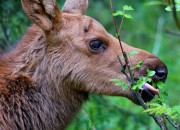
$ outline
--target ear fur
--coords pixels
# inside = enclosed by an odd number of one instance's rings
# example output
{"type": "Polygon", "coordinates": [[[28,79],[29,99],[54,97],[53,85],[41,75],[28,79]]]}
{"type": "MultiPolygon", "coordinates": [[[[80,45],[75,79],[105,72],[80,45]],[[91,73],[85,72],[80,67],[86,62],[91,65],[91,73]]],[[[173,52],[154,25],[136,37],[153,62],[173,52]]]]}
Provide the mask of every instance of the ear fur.
{"type": "Polygon", "coordinates": [[[61,22],[60,17],[61,19],[61,12],[58,7],[58,6],[55,1],[56,0],[21,0],[23,8],[26,14],[30,19],[31,21],[43,29],[43,30],[48,31],[52,29],[54,25],[61,22]]]}
{"type": "Polygon", "coordinates": [[[63,8],[62,9],[63,12],[71,13],[76,14],[84,14],[85,12],[88,7],[88,0],[66,0],[66,1],[63,8]]]}

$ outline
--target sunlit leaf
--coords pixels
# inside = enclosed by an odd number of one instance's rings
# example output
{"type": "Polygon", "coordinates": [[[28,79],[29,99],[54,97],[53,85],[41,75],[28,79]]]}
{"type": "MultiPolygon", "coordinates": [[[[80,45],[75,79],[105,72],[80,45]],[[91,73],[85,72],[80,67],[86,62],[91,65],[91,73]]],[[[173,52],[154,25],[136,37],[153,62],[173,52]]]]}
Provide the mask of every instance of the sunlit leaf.
{"type": "Polygon", "coordinates": [[[152,76],[155,74],[155,71],[147,70],[147,76],[151,77],[152,76]]]}
{"type": "Polygon", "coordinates": [[[120,79],[113,78],[115,79],[110,79],[111,82],[118,83],[120,82],[120,79]]]}
{"type": "Polygon", "coordinates": [[[124,90],[128,89],[128,86],[127,85],[123,85],[122,88],[124,90]]]}
{"type": "Polygon", "coordinates": [[[146,6],[159,5],[166,5],[165,2],[161,1],[150,1],[145,3],[146,6]]]}
{"type": "Polygon", "coordinates": [[[125,5],[123,6],[123,10],[134,10],[131,6],[125,5]]]}
{"type": "Polygon", "coordinates": [[[129,14],[124,14],[125,19],[126,18],[131,19],[134,18],[129,14]]]}
{"type": "Polygon", "coordinates": [[[128,56],[133,56],[139,53],[140,52],[135,51],[131,51],[128,56]]]}
{"type": "MultiPolygon", "coordinates": [[[[172,11],[172,6],[168,6],[164,9],[167,11],[172,11]]],[[[176,4],[176,11],[180,11],[180,4],[176,4]]]]}
{"type": "Polygon", "coordinates": [[[166,85],[162,82],[158,82],[157,85],[159,89],[163,89],[165,86],[166,85]]]}
{"type": "Polygon", "coordinates": [[[137,66],[131,67],[131,69],[135,69],[140,68],[143,62],[141,61],[140,61],[135,65],[137,66]]]}
{"type": "Polygon", "coordinates": [[[123,90],[125,90],[130,86],[126,85],[125,81],[123,81],[119,79],[110,79],[110,81],[115,83],[115,86],[119,86],[122,87],[123,90]]]}
{"type": "Polygon", "coordinates": [[[121,11],[119,10],[112,14],[114,16],[118,16],[123,15],[125,14],[121,11]]]}

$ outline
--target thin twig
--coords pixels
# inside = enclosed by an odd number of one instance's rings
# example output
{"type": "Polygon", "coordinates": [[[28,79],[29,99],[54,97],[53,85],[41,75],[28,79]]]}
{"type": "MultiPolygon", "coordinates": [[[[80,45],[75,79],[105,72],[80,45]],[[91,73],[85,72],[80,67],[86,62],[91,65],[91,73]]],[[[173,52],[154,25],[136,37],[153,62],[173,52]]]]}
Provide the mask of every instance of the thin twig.
{"type": "MultiPolygon", "coordinates": [[[[113,22],[114,22],[115,31],[115,30],[118,38],[118,41],[119,41],[120,46],[123,55],[124,54],[124,50],[122,46],[122,43],[121,43],[121,38],[120,38],[120,35],[118,34],[118,28],[117,28],[117,24],[116,23],[115,17],[113,16],[113,22]]],[[[110,0],[110,9],[111,9],[111,12],[113,14],[114,11],[113,11],[113,8],[112,8],[112,0],[110,0]]],[[[125,62],[126,62],[126,61],[125,62]]],[[[127,63],[126,63],[127,64],[127,63]]]]}
{"type": "Polygon", "coordinates": [[[179,124],[175,124],[175,122],[173,122],[166,114],[165,117],[172,126],[178,130],[180,130],[180,125],[179,124]]]}
{"type": "Polygon", "coordinates": [[[119,28],[118,33],[120,36],[120,31],[122,27],[122,24],[124,20],[124,16],[123,14],[122,18],[119,28]]]}
{"type": "Polygon", "coordinates": [[[179,32],[175,32],[171,30],[167,30],[169,29],[165,30],[165,34],[166,32],[167,34],[175,36],[180,37],[180,33],[179,32]]]}
{"type": "Polygon", "coordinates": [[[167,125],[166,120],[164,113],[162,116],[162,120],[164,125],[167,130],[168,130],[168,129],[167,125]]]}
{"type": "Polygon", "coordinates": [[[130,79],[131,83],[130,81],[131,86],[135,85],[134,77],[133,76],[129,62],[128,57],[126,52],[125,51],[123,55],[127,64],[129,75],[130,73],[130,77],[131,81],[130,79]]]}
{"type": "Polygon", "coordinates": [[[123,65],[121,59],[119,55],[117,55],[119,63],[120,63],[122,70],[121,72],[125,75],[127,80],[129,81],[127,82],[131,82],[131,78],[127,75],[126,70],[126,65],[123,65]]]}
{"type": "Polygon", "coordinates": [[[172,0],[172,5],[173,5],[172,9],[173,15],[176,25],[180,31],[180,23],[177,15],[176,8],[176,4],[174,0],[172,0]]]}
{"type": "MultiPolygon", "coordinates": [[[[167,130],[163,123],[164,122],[160,119],[159,118],[156,114],[150,114],[148,113],[149,116],[153,117],[154,121],[158,124],[161,129],[162,130],[167,130]]],[[[141,105],[145,110],[149,108],[149,106],[145,103],[141,97],[139,92],[137,90],[135,93],[138,100],[141,105]]]]}
{"type": "Polygon", "coordinates": [[[169,0],[167,0],[167,4],[170,5],[171,5],[171,1],[169,0]]]}

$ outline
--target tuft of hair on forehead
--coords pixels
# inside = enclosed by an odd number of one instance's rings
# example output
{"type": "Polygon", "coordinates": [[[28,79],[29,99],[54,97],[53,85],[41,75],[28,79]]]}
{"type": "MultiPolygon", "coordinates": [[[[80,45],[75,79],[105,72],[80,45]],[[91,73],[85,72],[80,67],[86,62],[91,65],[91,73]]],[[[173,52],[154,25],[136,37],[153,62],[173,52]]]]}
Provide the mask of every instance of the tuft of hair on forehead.
{"type": "Polygon", "coordinates": [[[70,13],[75,14],[84,14],[86,10],[88,7],[88,0],[66,0],[66,1],[62,9],[62,12],[70,13]]]}

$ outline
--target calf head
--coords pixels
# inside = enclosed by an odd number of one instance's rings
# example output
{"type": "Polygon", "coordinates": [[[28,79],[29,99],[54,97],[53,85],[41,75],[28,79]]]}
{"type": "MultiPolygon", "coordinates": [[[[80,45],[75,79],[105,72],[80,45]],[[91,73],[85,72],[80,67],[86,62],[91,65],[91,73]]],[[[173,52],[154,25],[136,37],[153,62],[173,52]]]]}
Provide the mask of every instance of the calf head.
{"type": "MultiPolygon", "coordinates": [[[[56,0],[22,0],[23,9],[32,22],[42,30],[45,39],[44,46],[46,46],[46,55],[47,70],[44,70],[47,75],[49,75],[48,82],[53,82],[52,84],[57,87],[58,91],[61,91],[61,89],[70,89],[76,92],[89,93],[95,93],[105,95],[109,95],[122,96],[126,97],[135,102],[137,102],[129,90],[123,91],[121,87],[115,87],[113,83],[110,82],[110,79],[115,78],[126,80],[125,75],[121,72],[121,68],[116,55],[122,55],[118,40],[107,32],[101,24],[93,18],[83,15],[85,11],[88,6],[88,0],[67,0],[62,10],[59,9],[55,1],[56,0]]],[[[156,81],[165,81],[167,74],[167,69],[163,62],[153,55],[143,50],[132,47],[122,42],[122,46],[127,53],[134,51],[139,52],[131,58],[131,66],[135,66],[140,60],[144,62],[139,69],[133,70],[134,77],[137,79],[142,76],[146,76],[146,69],[154,70],[156,73],[153,78],[156,81]]],[[[149,101],[152,97],[148,98],[149,94],[148,92],[144,91],[143,97],[145,101],[149,101]]]]}

